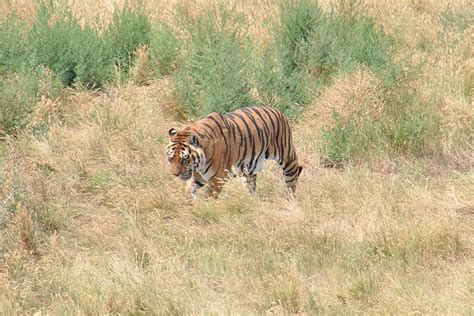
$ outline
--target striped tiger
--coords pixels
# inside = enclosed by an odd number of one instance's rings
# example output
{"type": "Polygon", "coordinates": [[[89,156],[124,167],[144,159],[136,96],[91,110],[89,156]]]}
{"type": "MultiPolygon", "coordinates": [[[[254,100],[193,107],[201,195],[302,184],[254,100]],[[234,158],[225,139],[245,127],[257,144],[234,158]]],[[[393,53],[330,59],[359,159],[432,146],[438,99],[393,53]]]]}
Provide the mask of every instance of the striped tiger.
{"type": "Polygon", "coordinates": [[[299,176],[303,168],[299,163],[293,144],[289,121],[280,110],[269,107],[248,107],[223,115],[215,112],[180,129],[173,128],[169,130],[169,143],[165,150],[172,174],[184,181],[189,180],[191,198],[196,198],[197,190],[207,184],[208,188],[207,194],[216,197],[221,190],[223,184],[222,180],[230,176],[242,176],[250,192],[255,192],[257,173],[262,170],[267,159],[275,160],[283,170],[283,175],[287,190],[290,194],[294,194],[299,176]]]}

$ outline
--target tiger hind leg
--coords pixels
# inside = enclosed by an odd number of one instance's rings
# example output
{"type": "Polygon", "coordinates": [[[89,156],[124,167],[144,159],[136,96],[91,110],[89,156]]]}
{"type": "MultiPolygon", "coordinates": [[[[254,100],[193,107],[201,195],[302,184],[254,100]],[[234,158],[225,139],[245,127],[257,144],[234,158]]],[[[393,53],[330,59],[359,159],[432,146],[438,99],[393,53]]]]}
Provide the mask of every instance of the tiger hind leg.
{"type": "Polygon", "coordinates": [[[303,168],[299,165],[297,163],[295,164],[290,164],[287,168],[283,168],[283,174],[285,182],[286,189],[289,194],[293,196],[295,193],[298,180],[299,177],[303,168]]]}
{"type": "Polygon", "coordinates": [[[248,175],[244,176],[243,180],[247,187],[250,193],[254,193],[256,190],[256,184],[257,174],[252,174],[254,175],[248,175]]]}

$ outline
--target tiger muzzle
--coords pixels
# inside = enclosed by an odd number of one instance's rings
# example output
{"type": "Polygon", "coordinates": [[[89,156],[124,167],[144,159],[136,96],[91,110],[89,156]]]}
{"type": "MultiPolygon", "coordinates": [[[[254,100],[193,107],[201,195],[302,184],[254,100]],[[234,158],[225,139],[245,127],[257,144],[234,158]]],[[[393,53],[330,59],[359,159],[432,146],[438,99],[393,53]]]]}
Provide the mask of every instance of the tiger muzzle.
{"type": "Polygon", "coordinates": [[[192,169],[190,168],[188,169],[187,169],[183,172],[178,175],[177,175],[181,180],[185,181],[190,179],[192,175],[192,169]]]}

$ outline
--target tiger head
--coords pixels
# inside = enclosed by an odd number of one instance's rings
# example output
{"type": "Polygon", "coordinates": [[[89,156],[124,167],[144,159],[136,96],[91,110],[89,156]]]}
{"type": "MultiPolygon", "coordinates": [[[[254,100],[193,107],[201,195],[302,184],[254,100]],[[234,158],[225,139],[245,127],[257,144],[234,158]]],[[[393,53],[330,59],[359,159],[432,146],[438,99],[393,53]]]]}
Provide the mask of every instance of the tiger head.
{"type": "Polygon", "coordinates": [[[166,149],[167,160],[171,168],[171,172],[177,177],[182,180],[185,181],[191,178],[193,171],[199,167],[203,159],[203,152],[199,145],[198,137],[185,128],[182,132],[172,127],[169,131],[169,143],[166,149]]]}

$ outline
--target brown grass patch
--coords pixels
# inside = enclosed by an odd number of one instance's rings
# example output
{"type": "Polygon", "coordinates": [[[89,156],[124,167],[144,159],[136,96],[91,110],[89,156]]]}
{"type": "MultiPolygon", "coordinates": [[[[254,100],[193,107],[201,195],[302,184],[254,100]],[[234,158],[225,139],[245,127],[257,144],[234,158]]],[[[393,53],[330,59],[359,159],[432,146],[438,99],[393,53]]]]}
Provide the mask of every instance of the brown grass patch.
{"type": "Polygon", "coordinates": [[[137,85],[145,85],[149,84],[153,74],[151,69],[151,65],[149,49],[145,46],[140,48],[135,52],[135,56],[136,60],[133,66],[130,71],[130,77],[132,82],[137,85]]]}
{"type": "Polygon", "coordinates": [[[360,116],[367,112],[376,117],[380,115],[383,108],[383,102],[381,96],[381,88],[379,80],[370,70],[363,68],[353,73],[337,78],[331,86],[323,92],[323,94],[318,98],[315,101],[304,114],[304,120],[309,130],[318,130],[323,126],[329,127],[334,125],[333,115],[335,111],[340,117],[344,121],[350,120],[353,116],[360,116]]]}

